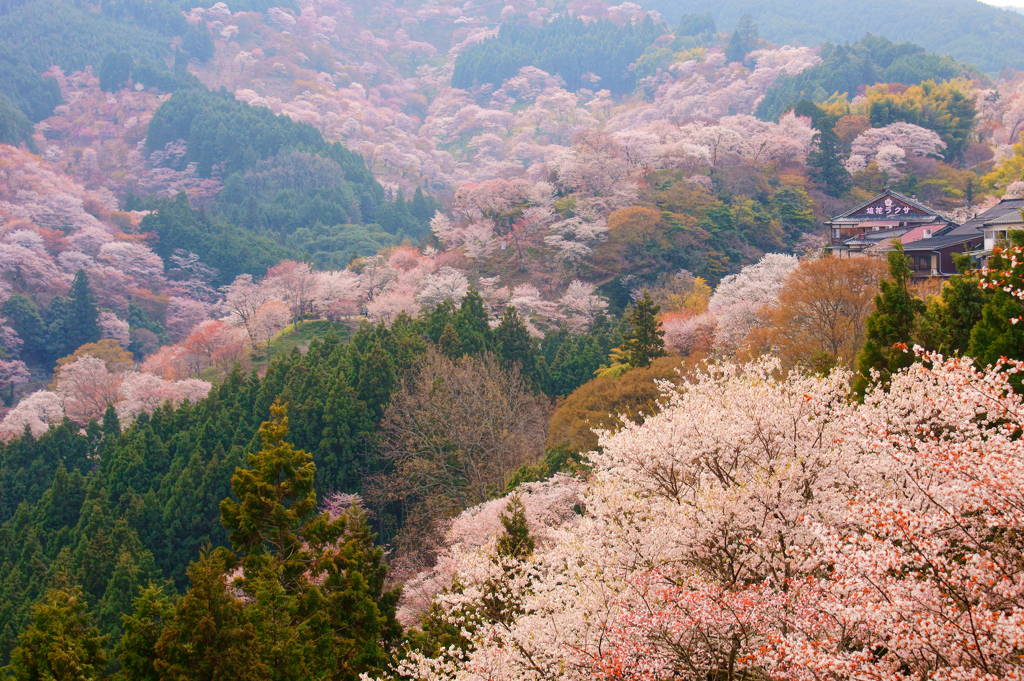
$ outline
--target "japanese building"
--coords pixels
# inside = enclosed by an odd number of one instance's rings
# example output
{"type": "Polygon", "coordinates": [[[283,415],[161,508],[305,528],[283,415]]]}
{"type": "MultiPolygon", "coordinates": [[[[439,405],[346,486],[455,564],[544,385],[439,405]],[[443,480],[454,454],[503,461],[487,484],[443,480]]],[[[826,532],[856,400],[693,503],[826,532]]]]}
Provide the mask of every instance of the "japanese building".
{"type": "Polygon", "coordinates": [[[1005,199],[962,224],[957,224],[925,205],[890,190],[857,207],[826,222],[830,236],[829,251],[838,256],[848,256],[861,253],[881,255],[890,250],[895,239],[900,242],[909,259],[914,278],[947,277],[957,274],[952,255],[967,252],[982,261],[996,244],[1007,239],[1010,231],[1024,230],[1024,198],[1005,199]]]}
{"type": "Polygon", "coordinates": [[[889,190],[867,202],[831,219],[826,223],[830,233],[829,250],[837,255],[847,256],[882,247],[886,248],[895,238],[905,244],[938,235],[953,224],[938,212],[913,199],[889,190]]]}

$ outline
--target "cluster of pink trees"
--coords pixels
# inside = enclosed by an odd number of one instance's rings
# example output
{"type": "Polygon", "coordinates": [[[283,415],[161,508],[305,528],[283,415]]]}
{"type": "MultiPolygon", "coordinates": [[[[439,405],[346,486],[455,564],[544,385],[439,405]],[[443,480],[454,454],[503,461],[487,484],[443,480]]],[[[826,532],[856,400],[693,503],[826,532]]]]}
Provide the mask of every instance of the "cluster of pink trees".
{"type": "Polygon", "coordinates": [[[106,189],[117,195],[170,196],[185,192],[195,204],[211,198],[220,188],[219,180],[198,177],[194,163],[179,171],[166,166],[169,159],[185,154],[182,145],[170,144],[167,149],[151,153],[145,149],[146,132],[153,114],[168,95],[155,94],[144,89],[125,88],[112,93],[100,90],[98,79],[88,67],[85,71],[66,74],[54,66],[47,74],[59,83],[64,103],[37,127],[36,144],[45,159],[88,189],[106,189]]]}
{"type": "MultiPolygon", "coordinates": [[[[796,47],[760,50],[751,55],[752,67],[727,63],[721,49],[695,53],[658,71],[646,85],[652,96],[618,105],[605,90],[567,91],[560,79],[530,66],[487,91],[469,92],[449,87],[454,60],[463,46],[492,36],[499,22],[513,16],[540,24],[550,16],[551,9],[533,0],[506,3],[499,14],[491,4],[437,3],[425,6],[386,3],[386,10],[366,14],[344,0],[303,0],[295,10],[278,10],[266,20],[254,13],[233,12],[223,3],[189,12],[190,21],[205,23],[219,37],[215,59],[197,71],[203,82],[232,89],[240,99],[309,123],[363,155],[375,175],[387,185],[409,191],[421,186],[437,193],[496,178],[543,177],[547,164],[556,163],[585,131],[628,132],[659,124],[677,127],[739,114],[751,115],[764,94],[780,75],[798,73],[820,61],[812,49],[796,47]],[[413,76],[399,66],[406,60],[425,61],[413,76]],[[455,32],[436,30],[440,24],[455,25],[455,32]],[[429,41],[410,39],[411,34],[429,37],[429,41]],[[272,45],[274,57],[265,56],[272,45]]],[[[748,153],[762,159],[802,156],[810,139],[809,126],[761,124],[748,153]]],[[[585,19],[607,19],[621,23],[641,20],[647,13],[634,3],[575,2],[572,12],[585,19]]],[[[699,131],[688,131],[651,154],[691,162],[685,148],[677,148],[699,131]]],[[[633,146],[664,145],[639,135],[633,146]]]]}
{"type": "Polygon", "coordinates": [[[81,425],[101,418],[108,407],[114,406],[123,425],[129,423],[141,413],[148,413],[164,403],[178,404],[184,401],[195,401],[206,396],[211,386],[208,382],[196,379],[173,381],[120,366],[110,366],[101,358],[84,354],[79,358],[58,368],[51,390],[37,391],[25,397],[0,420],[0,438],[9,439],[22,435],[26,429],[37,436],[66,418],[81,425]]]}
{"type": "MultiPolygon", "coordinates": [[[[160,348],[146,359],[141,369],[167,379],[196,376],[211,368],[217,371],[229,370],[236,362],[245,365],[253,351],[263,351],[274,337],[291,324],[310,318],[337,321],[360,321],[390,322],[400,314],[417,314],[420,310],[447,300],[460,301],[472,285],[468,275],[450,264],[452,256],[402,245],[382,254],[357,260],[348,270],[318,272],[305,263],[286,261],[271,268],[261,280],[243,274],[223,290],[223,300],[213,308],[213,318],[204,318],[205,305],[184,306],[178,316],[191,315],[192,326],[182,332],[180,342],[160,348]]],[[[477,278],[473,283],[484,297],[489,312],[496,320],[507,305],[515,305],[535,334],[562,325],[574,330],[582,329],[606,308],[606,302],[596,294],[595,287],[576,280],[547,298],[532,283],[504,287],[497,278],[477,278]]]]}
{"type": "Polygon", "coordinates": [[[896,178],[902,175],[908,158],[921,158],[926,157],[941,158],[946,145],[936,132],[913,124],[898,122],[879,128],[869,128],[855,138],[852,143],[850,156],[845,164],[848,171],[854,173],[864,169],[873,162],[891,177],[896,178]]]}
{"type": "Polygon", "coordinates": [[[849,376],[842,371],[823,376],[781,372],[770,359],[747,365],[717,365],[669,392],[660,414],[601,437],[601,450],[589,455],[592,472],[582,491],[583,517],[568,519],[563,529],[538,528],[538,549],[514,569],[494,558],[494,545],[453,547],[457,589],[447,589],[436,600],[469,640],[468,649],[451,648],[432,658],[413,653],[394,672],[399,678],[505,681],[536,679],[655,681],[668,678],[877,679],[1019,679],[1022,664],[1019,653],[1024,622],[1024,555],[1017,537],[1024,529],[1024,401],[1010,386],[1010,372],[976,369],[968,360],[930,356],[895,376],[888,390],[874,389],[860,405],[847,400],[849,376]],[[497,593],[513,608],[481,621],[473,605],[497,593]]]}
{"type": "Polygon", "coordinates": [[[193,283],[186,279],[174,283],[165,278],[163,260],[147,246],[146,235],[138,233],[143,213],[119,211],[116,199],[106,190],[86,190],[57,167],[25,151],[0,144],[0,300],[19,292],[45,307],[54,296],[66,294],[75,273],[80,269],[85,271],[101,308],[106,310],[100,321],[106,335],[126,341],[126,321],[128,302],[133,299],[166,306],[168,311],[168,326],[176,329],[209,315],[206,304],[193,299],[193,283]]]}

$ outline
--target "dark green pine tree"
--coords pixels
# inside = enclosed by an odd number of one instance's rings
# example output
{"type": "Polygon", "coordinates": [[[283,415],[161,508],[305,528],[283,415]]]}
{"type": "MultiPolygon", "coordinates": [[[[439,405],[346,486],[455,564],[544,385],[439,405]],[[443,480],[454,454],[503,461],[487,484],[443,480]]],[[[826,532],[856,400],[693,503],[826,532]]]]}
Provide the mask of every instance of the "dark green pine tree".
{"type": "Polygon", "coordinates": [[[515,307],[509,306],[504,311],[498,326],[494,329],[494,343],[496,353],[506,367],[517,366],[524,377],[531,381],[534,385],[538,385],[540,379],[537,360],[538,354],[536,343],[529,333],[515,307]]]}
{"type": "Polygon", "coordinates": [[[19,635],[17,645],[12,652],[10,665],[4,669],[3,679],[11,681],[91,681],[101,679],[106,663],[105,638],[93,622],[80,589],[76,587],[50,589],[32,609],[30,624],[19,635]]]}
{"type": "Polygon", "coordinates": [[[749,14],[744,14],[740,19],[735,30],[731,36],[726,51],[726,56],[729,62],[744,62],[750,52],[757,48],[759,41],[758,29],[749,14]]]}
{"type": "Polygon", "coordinates": [[[149,585],[142,590],[134,601],[132,610],[122,618],[123,634],[119,640],[116,652],[121,668],[115,677],[115,681],[161,681],[161,677],[156,667],[156,646],[165,628],[173,620],[175,612],[175,601],[164,589],[156,585],[149,585]]]}
{"type": "Polygon", "coordinates": [[[366,405],[341,375],[332,385],[323,409],[323,427],[316,451],[316,463],[317,467],[316,484],[318,496],[333,491],[354,492],[358,490],[365,475],[375,472],[373,462],[369,459],[371,448],[370,443],[375,427],[372,415],[366,405]]]}
{"type": "Polygon", "coordinates": [[[649,294],[645,291],[643,297],[627,312],[625,320],[627,325],[627,330],[622,345],[623,355],[627,364],[632,367],[645,367],[650,365],[651,361],[666,354],[663,340],[664,332],[657,318],[661,308],[654,303],[649,294]]]}
{"type": "Polygon", "coordinates": [[[59,307],[63,308],[55,311],[51,305],[51,323],[49,335],[53,356],[57,358],[71,354],[82,345],[100,340],[100,331],[98,323],[98,311],[95,298],[84,270],[79,270],[76,274],[66,303],[59,307]]]}
{"type": "Polygon", "coordinates": [[[288,585],[297,583],[306,567],[298,559],[304,552],[300,530],[316,509],[314,482],[315,465],[310,454],[287,443],[288,421],[285,407],[279,403],[271,406],[271,419],[260,426],[259,434],[261,449],[248,457],[248,467],[236,469],[231,481],[231,487],[237,499],[226,498],[220,503],[221,517],[234,550],[244,556],[243,567],[248,571],[263,568],[270,553],[281,555],[285,570],[281,577],[288,585]]]}
{"type": "Polygon", "coordinates": [[[908,261],[901,244],[896,243],[895,248],[888,253],[889,279],[880,282],[880,291],[875,298],[875,309],[866,320],[865,343],[857,357],[857,373],[854,377],[853,388],[855,394],[862,397],[874,380],[872,373],[878,371],[878,380],[886,386],[892,373],[908,366],[915,360],[908,347],[912,341],[916,320],[924,311],[924,303],[909,292],[911,272],[908,261]]]}
{"type": "Polygon", "coordinates": [[[147,549],[137,552],[123,550],[119,554],[103,595],[99,602],[97,611],[99,623],[103,631],[113,639],[121,632],[122,616],[131,611],[133,601],[142,587],[158,577],[156,566],[151,553],[147,549]]]}
{"type": "Polygon", "coordinates": [[[967,354],[974,358],[980,365],[998,364],[1002,357],[1014,359],[1024,358],[1024,324],[1013,324],[1010,320],[1020,318],[1024,313],[1024,308],[1018,299],[1004,291],[998,290],[992,293],[992,297],[981,310],[981,318],[971,331],[967,354]]]}
{"type": "Polygon", "coordinates": [[[363,513],[355,506],[336,519],[317,512],[314,484],[315,466],[311,456],[287,443],[288,422],[284,406],[277,404],[272,409],[272,418],[260,427],[261,450],[250,456],[249,468],[239,468],[232,480],[233,498],[222,501],[222,516],[234,549],[239,555],[242,574],[234,583],[251,599],[247,612],[257,634],[256,648],[275,679],[301,680],[318,678],[354,681],[362,674],[382,671],[387,660],[384,645],[396,638],[399,632],[394,616],[397,592],[384,591],[386,571],[382,550],[376,546],[363,513]]]}
{"type": "Polygon", "coordinates": [[[492,333],[488,322],[488,318],[483,299],[475,288],[471,288],[461,302],[459,309],[455,316],[453,325],[461,343],[462,354],[477,354],[492,348],[492,333]]]}
{"type": "Polygon", "coordinates": [[[441,352],[446,356],[452,359],[456,359],[462,356],[462,344],[453,324],[448,322],[445,326],[438,340],[437,344],[441,352]]]}
{"type": "Polygon", "coordinates": [[[355,364],[355,378],[353,382],[358,396],[369,408],[375,422],[380,420],[398,380],[395,364],[390,354],[384,347],[379,338],[375,338],[367,351],[359,356],[355,364]]]}
{"type": "Polygon", "coordinates": [[[845,149],[834,129],[838,119],[810,101],[805,100],[798,103],[794,110],[797,115],[809,117],[816,132],[813,138],[813,147],[807,158],[807,164],[811,178],[830,195],[838,197],[847,193],[852,186],[852,179],[844,164],[845,149]]]}
{"type": "Polygon", "coordinates": [[[852,180],[843,163],[842,143],[836,133],[831,129],[816,131],[813,140],[813,150],[808,154],[807,163],[811,177],[831,196],[838,197],[847,193],[852,186],[852,180]]]}
{"type": "Polygon", "coordinates": [[[131,55],[123,52],[106,54],[100,65],[99,72],[100,89],[106,92],[113,92],[119,90],[128,85],[132,74],[133,62],[131,55]]]}
{"type": "MultiPolygon", "coordinates": [[[[247,620],[244,603],[228,589],[224,575],[229,566],[229,559],[222,550],[202,556],[188,568],[189,588],[177,602],[173,616],[169,622],[164,621],[153,651],[153,665],[161,681],[224,681],[231,678],[240,681],[265,681],[271,676],[259,655],[255,626],[247,620]]],[[[133,653],[145,659],[146,650],[138,647],[133,653]]]]}
{"type": "Polygon", "coordinates": [[[456,310],[454,303],[450,299],[446,299],[421,315],[421,319],[426,336],[434,343],[439,343],[441,335],[447,326],[453,323],[456,310]]]}
{"type": "Polygon", "coordinates": [[[499,557],[523,560],[532,555],[535,548],[535,542],[530,534],[523,503],[519,495],[513,495],[510,499],[500,517],[503,528],[503,534],[499,537],[496,549],[499,557]]]}
{"type": "Polygon", "coordinates": [[[981,320],[985,304],[993,297],[993,293],[980,287],[978,277],[971,272],[973,266],[969,256],[962,254],[953,254],[959,272],[945,283],[938,299],[930,300],[915,332],[915,343],[948,356],[967,354],[972,331],[981,320]]]}
{"type": "Polygon", "coordinates": [[[21,358],[29,364],[49,364],[51,359],[48,349],[48,335],[46,327],[37,307],[30,299],[20,294],[14,294],[5,301],[2,307],[2,312],[23,342],[20,352],[21,358]]]}

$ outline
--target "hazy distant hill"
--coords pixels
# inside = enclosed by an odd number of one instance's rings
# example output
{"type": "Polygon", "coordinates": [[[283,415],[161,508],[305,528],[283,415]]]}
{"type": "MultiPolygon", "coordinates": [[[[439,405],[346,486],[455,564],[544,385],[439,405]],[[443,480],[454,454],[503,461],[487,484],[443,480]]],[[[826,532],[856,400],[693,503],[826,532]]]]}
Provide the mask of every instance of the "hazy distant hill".
{"type": "Polygon", "coordinates": [[[884,36],[892,40],[913,42],[936,52],[949,54],[989,72],[996,72],[1004,68],[1024,68],[1024,17],[1020,13],[983,4],[973,0],[823,0],[706,0],[642,0],[643,5],[661,11],[669,22],[676,22],[683,13],[711,13],[721,31],[731,31],[741,16],[749,13],[755,20],[762,36],[774,42],[786,42],[816,45],[826,41],[840,42],[855,41],[867,33],[884,36]]]}

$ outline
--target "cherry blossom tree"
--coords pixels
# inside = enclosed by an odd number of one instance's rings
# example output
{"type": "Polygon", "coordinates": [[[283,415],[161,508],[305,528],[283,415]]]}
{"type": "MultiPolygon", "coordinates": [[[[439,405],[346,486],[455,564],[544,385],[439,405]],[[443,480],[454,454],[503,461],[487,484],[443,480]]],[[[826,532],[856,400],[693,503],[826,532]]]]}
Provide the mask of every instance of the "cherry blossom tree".
{"type": "Polygon", "coordinates": [[[123,373],[110,371],[103,359],[89,355],[84,355],[73,362],[63,365],[57,370],[54,381],[55,391],[62,401],[66,415],[72,420],[83,425],[102,416],[107,407],[116,403],[123,373]]]}
{"type": "Polygon", "coordinates": [[[916,157],[928,157],[941,158],[946,145],[936,132],[913,124],[898,122],[879,128],[870,128],[856,137],[851,146],[851,154],[846,163],[847,170],[852,173],[865,169],[872,162],[877,163],[880,168],[895,178],[901,175],[907,158],[916,157]]]}
{"type": "Polygon", "coordinates": [[[719,284],[709,303],[709,310],[717,320],[715,339],[716,349],[728,353],[736,349],[759,323],[759,311],[764,307],[775,302],[785,280],[798,263],[797,257],[780,254],[767,254],[757,263],[744,268],[738,273],[724,278],[719,284]]]}
{"type": "Polygon", "coordinates": [[[114,313],[107,311],[99,312],[98,322],[101,332],[103,338],[108,338],[118,341],[123,347],[127,347],[130,342],[130,326],[127,322],[117,317],[114,313]]]}
{"type": "MultiPolygon", "coordinates": [[[[440,591],[434,601],[450,625],[463,632],[467,645],[429,656],[412,651],[396,666],[395,677],[464,681],[541,679],[651,681],[673,678],[767,678],[796,681],[856,679],[1013,679],[1020,675],[1019,641],[1024,618],[1024,561],[1018,542],[1007,540],[1024,528],[1024,449],[1024,400],[1012,388],[1010,371],[977,368],[967,359],[923,355],[922,361],[896,374],[887,390],[873,389],[861,405],[847,400],[849,374],[839,370],[827,376],[786,373],[771,359],[745,365],[718,364],[666,392],[664,409],[647,420],[601,436],[601,449],[588,455],[592,470],[581,490],[583,517],[563,519],[544,531],[550,539],[511,573],[487,548],[453,542],[443,569],[460,588],[440,591]],[[496,586],[517,609],[499,618],[466,618],[496,586]]],[[[484,512],[484,507],[465,513],[466,522],[484,512]]]]}
{"type": "Polygon", "coordinates": [[[64,417],[64,410],[61,398],[58,394],[50,391],[37,391],[25,397],[11,410],[6,414],[0,425],[0,437],[7,440],[19,437],[25,432],[26,428],[35,436],[41,435],[52,425],[59,423],[64,417]]]}
{"type": "Polygon", "coordinates": [[[197,379],[185,379],[177,381],[169,381],[149,373],[139,372],[128,372],[120,384],[118,392],[117,412],[122,424],[129,424],[140,414],[153,412],[156,408],[166,403],[177,405],[185,401],[194,402],[206,397],[211,387],[210,383],[197,379]]]}

